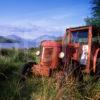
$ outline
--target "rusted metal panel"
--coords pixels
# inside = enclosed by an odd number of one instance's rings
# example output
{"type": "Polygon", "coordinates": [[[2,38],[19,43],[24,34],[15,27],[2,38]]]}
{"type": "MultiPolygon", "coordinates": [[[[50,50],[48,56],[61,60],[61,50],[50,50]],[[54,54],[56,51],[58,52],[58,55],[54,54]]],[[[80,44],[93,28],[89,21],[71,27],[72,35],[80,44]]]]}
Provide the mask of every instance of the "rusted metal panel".
{"type": "Polygon", "coordinates": [[[89,26],[88,35],[88,59],[86,68],[86,72],[89,73],[90,73],[90,63],[91,55],[91,51],[92,39],[92,26],[89,26]]]}
{"type": "Polygon", "coordinates": [[[77,27],[66,29],[69,30],[72,32],[73,31],[78,31],[90,29],[88,28],[93,26],[80,26],[82,27],[77,27]]]}
{"type": "Polygon", "coordinates": [[[52,41],[48,40],[44,41],[41,43],[42,48],[43,47],[60,47],[62,45],[61,42],[52,41]]]}
{"type": "Polygon", "coordinates": [[[44,41],[41,43],[42,51],[42,52],[40,56],[42,56],[40,58],[40,62],[37,66],[36,64],[34,68],[33,66],[32,72],[38,75],[49,76],[50,72],[50,70],[52,70],[56,69],[59,65],[60,61],[59,63],[59,54],[61,51],[62,43],[61,42],[51,41],[44,41]]]}
{"type": "Polygon", "coordinates": [[[50,75],[50,68],[46,67],[48,66],[35,65],[34,66],[32,69],[32,71],[35,75],[48,76],[50,75]]]}

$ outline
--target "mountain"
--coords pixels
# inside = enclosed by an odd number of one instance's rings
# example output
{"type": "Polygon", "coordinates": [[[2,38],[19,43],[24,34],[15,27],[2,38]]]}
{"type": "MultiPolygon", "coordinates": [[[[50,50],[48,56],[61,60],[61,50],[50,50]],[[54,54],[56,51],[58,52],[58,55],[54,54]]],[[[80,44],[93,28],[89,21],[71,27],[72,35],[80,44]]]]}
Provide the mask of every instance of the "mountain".
{"type": "Polygon", "coordinates": [[[14,40],[18,42],[22,42],[24,39],[18,36],[14,35],[9,35],[7,36],[6,37],[6,38],[14,40]]]}
{"type": "Polygon", "coordinates": [[[15,43],[16,41],[12,39],[9,39],[3,36],[0,36],[0,43],[15,43]]]}
{"type": "Polygon", "coordinates": [[[12,39],[16,41],[19,41],[20,43],[24,43],[24,44],[32,46],[37,47],[40,45],[41,41],[46,40],[57,40],[58,37],[46,35],[44,35],[32,40],[30,39],[24,39],[18,36],[14,35],[8,35],[10,36],[6,36],[6,38],[12,39]]]}
{"type": "Polygon", "coordinates": [[[40,45],[41,41],[46,40],[57,40],[58,37],[46,35],[42,35],[44,36],[41,36],[33,40],[35,42],[36,42],[37,45],[40,45]]]}
{"type": "MultiPolygon", "coordinates": [[[[55,36],[44,35],[32,40],[29,39],[24,39],[20,37],[15,35],[9,35],[4,37],[3,36],[1,36],[0,41],[1,41],[1,43],[10,43],[10,44],[7,44],[7,47],[12,48],[12,47],[15,47],[15,48],[31,48],[31,47],[39,47],[40,44],[42,40],[43,41],[43,40],[57,40],[59,37],[55,37],[55,36]],[[11,44],[11,43],[13,43],[11,44]]],[[[6,44],[5,44],[5,46],[4,45],[1,45],[2,48],[3,46],[6,47],[6,44]]]]}

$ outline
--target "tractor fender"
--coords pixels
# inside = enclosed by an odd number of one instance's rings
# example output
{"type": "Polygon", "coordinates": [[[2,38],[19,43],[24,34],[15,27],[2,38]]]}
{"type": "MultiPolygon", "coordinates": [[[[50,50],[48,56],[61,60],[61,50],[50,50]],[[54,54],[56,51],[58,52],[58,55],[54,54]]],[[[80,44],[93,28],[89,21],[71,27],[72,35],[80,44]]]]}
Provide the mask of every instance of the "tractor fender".
{"type": "Polygon", "coordinates": [[[98,48],[95,53],[94,55],[93,62],[93,71],[95,74],[96,70],[96,65],[97,57],[100,51],[100,48],[98,48]]]}

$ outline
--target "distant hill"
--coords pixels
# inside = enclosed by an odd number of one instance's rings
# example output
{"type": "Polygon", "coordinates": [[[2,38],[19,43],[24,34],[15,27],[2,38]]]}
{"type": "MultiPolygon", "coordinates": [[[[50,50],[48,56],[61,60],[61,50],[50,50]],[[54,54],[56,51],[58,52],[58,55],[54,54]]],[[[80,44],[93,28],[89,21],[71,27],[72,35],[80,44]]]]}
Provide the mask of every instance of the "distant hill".
{"type": "Polygon", "coordinates": [[[46,35],[44,35],[39,37],[35,39],[34,40],[34,41],[39,42],[43,41],[44,40],[56,40],[58,37],[46,35]]]}
{"type": "Polygon", "coordinates": [[[18,46],[19,48],[31,48],[31,47],[39,47],[40,44],[42,40],[43,41],[43,40],[56,40],[59,39],[59,37],[55,37],[55,36],[44,35],[32,40],[31,39],[25,39],[15,35],[9,35],[4,37],[4,36],[0,36],[0,43],[10,43],[10,44],[7,44],[7,46],[6,46],[6,44],[5,44],[5,46],[4,45],[2,45],[0,47],[3,47],[4,46],[5,48],[8,47],[8,45],[9,45],[9,48],[14,47],[17,48],[18,46]],[[17,43],[17,44],[13,44],[13,43],[17,43]],[[12,43],[12,44],[11,44],[12,43]]]}
{"type": "Polygon", "coordinates": [[[9,39],[3,36],[0,36],[0,43],[15,43],[16,41],[12,39],[9,39]]]}
{"type": "Polygon", "coordinates": [[[33,40],[33,42],[35,42],[37,48],[43,40],[55,40],[53,41],[57,40],[56,41],[60,39],[61,37],[52,36],[48,35],[45,35],[41,36],[33,40]]]}
{"type": "Polygon", "coordinates": [[[38,47],[40,45],[41,41],[46,40],[56,40],[58,38],[54,36],[44,35],[42,36],[41,36],[33,40],[37,45],[38,47]]]}
{"type": "Polygon", "coordinates": [[[6,37],[6,38],[17,41],[19,42],[24,40],[24,39],[18,36],[14,35],[9,35],[7,36],[6,37]]]}

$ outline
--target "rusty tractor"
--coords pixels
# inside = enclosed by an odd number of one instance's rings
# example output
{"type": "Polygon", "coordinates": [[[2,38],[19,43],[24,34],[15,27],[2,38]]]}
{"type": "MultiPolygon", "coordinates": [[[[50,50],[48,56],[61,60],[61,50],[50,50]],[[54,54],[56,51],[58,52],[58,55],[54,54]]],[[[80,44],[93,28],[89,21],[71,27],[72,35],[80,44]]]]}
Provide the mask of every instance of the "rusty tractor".
{"type": "Polygon", "coordinates": [[[65,34],[62,40],[62,42],[52,41],[43,41],[41,44],[41,50],[36,52],[36,55],[40,57],[40,62],[41,63],[37,64],[34,62],[28,62],[27,65],[26,63],[22,72],[22,76],[26,77],[27,73],[31,71],[33,74],[45,76],[51,76],[53,72],[55,72],[57,68],[58,71],[63,73],[68,71],[69,70],[74,70],[75,76],[78,72],[79,73],[83,72],[88,74],[93,73],[97,75],[99,75],[100,73],[100,27],[92,26],[84,26],[80,27],[70,28],[66,29],[66,30],[65,34]]]}

